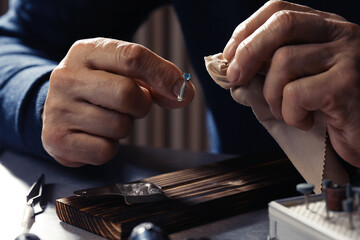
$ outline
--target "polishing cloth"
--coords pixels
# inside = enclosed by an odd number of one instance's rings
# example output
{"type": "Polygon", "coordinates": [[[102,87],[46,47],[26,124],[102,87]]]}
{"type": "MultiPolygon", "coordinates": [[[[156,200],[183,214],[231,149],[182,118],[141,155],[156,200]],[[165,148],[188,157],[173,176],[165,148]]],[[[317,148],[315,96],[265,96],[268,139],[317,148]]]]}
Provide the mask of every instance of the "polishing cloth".
{"type": "Polygon", "coordinates": [[[307,182],[315,185],[314,193],[321,193],[321,185],[322,179],[330,179],[337,184],[344,184],[350,181],[347,173],[342,166],[333,151],[327,138],[327,133],[325,120],[322,112],[318,111],[313,112],[314,116],[314,123],[311,129],[305,131],[288,125],[284,121],[276,119],[273,115],[263,95],[264,76],[258,75],[246,84],[241,86],[237,86],[227,81],[226,74],[229,62],[222,57],[222,52],[211,56],[205,57],[205,64],[209,74],[215,82],[225,89],[229,89],[234,100],[241,104],[251,107],[258,120],[267,130],[277,142],[296,168],[307,182]]]}

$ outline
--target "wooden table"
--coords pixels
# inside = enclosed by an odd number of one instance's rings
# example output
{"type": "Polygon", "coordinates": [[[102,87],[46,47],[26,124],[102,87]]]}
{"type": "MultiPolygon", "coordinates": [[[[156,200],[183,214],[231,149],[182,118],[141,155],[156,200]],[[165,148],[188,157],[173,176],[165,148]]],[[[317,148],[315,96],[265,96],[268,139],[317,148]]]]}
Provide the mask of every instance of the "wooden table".
{"type": "MultiPolygon", "coordinates": [[[[98,236],[62,222],[57,217],[55,211],[55,200],[72,195],[74,190],[119,182],[130,182],[159,174],[201,165],[216,162],[235,157],[230,155],[219,155],[204,153],[142,147],[121,146],[118,155],[110,162],[102,166],[88,166],[80,168],[66,168],[56,163],[20,155],[12,152],[6,151],[0,155],[0,187],[2,191],[0,201],[0,231],[3,235],[0,239],[14,239],[22,230],[20,223],[25,205],[25,197],[29,187],[41,174],[45,174],[45,178],[48,202],[47,207],[44,212],[36,216],[36,220],[31,230],[43,240],[72,239],[104,239],[98,236]]],[[[182,240],[188,238],[195,238],[207,237],[212,240],[253,239],[266,239],[268,232],[268,216],[266,206],[261,208],[232,217],[206,224],[175,233],[170,236],[172,240],[182,240]]]]}

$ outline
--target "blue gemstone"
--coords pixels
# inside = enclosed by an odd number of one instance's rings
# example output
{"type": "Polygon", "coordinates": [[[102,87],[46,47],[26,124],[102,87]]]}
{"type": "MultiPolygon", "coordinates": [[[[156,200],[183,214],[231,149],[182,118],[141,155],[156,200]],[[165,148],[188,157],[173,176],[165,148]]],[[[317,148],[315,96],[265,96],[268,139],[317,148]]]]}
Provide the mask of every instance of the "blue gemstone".
{"type": "Polygon", "coordinates": [[[189,73],[184,73],[183,76],[184,80],[188,81],[191,80],[191,74],[189,73]]]}

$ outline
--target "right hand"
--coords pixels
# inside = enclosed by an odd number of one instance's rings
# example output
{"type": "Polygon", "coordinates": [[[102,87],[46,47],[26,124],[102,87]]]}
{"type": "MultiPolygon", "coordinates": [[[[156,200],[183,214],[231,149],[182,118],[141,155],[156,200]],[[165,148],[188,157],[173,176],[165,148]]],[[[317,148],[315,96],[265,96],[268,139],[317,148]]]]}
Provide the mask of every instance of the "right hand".
{"type": "Polygon", "coordinates": [[[135,119],[146,116],[153,101],[162,107],[171,108],[176,108],[185,106],[191,102],[195,94],[194,87],[191,83],[187,85],[185,97],[182,102],[177,102],[177,95],[183,82],[182,73],[175,65],[157,55],[142,45],[112,39],[96,38],[76,42],[71,48],[66,56],[51,74],[49,92],[44,106],[43,119],[42,142],[46,151],[61,164],[71,167],[81,166],[86,164],[99,165],[108,161],[116,154],[119,139],[126,137],[131,129],[135,119]]]}
{"type": "Polygon", "coordinates": [[[231,83],[230,86],[242,86],[253,80],[258,78],[258,73],[266,73],[263,89],[263,95],[273,114],[277,119],[282,120],[289,125],[304,130],[310,129],[314,123],[314,111],[321,111],[324,115],[330,143],[339,156],[348,163],[356,167],[360,167],[360,67],[360,25],[349,22],[340,16],[284,1],[274,0],[269,1],[249,18],[239,25],[235,30],[224,50],[224,58],[230,61],[227,71],[227,80],[231,83]]]}

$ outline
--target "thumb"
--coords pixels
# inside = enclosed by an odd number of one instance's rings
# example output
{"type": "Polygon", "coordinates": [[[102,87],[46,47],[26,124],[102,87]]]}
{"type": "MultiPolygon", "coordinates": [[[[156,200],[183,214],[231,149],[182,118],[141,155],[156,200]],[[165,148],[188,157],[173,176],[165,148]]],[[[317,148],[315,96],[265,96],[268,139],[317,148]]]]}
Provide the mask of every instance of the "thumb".
{"type": "Polygon", "coordinates": [[[162,107],[171,109],[184,107],[185,106],[189,104],[193,99],[195,95],[195,89],[194,85],[190,82],[186,82],[184,88],[185,86],[184,94],[182,100],[178,100],[178,98],[178,97],[180,93],[182,87],[183,89],[184,79],[183,82],[180,87],[175,85],[174,89],[174,93],[178,93],[176,98],[177,98],[176,100],[166,98],[155,90],[155,89],[151,88],[149,89],[151,93],[153,99],[155,103],[162,107]]]}
{"type": "Polygon", "coordinates": [[[195,95],[194,86],[189,82],[186,87],[184,98],[181,102],[177,101],[177,96],[184,82],[181,71],[176,65],[161,57],[142,45],[112,39],[101,38],[97,39],[84,40],[91,45],[91,51],[84,60],[88,63],[87,65],[96,69],[109,71],[117,74],[135,79],[140,85],[146,87],[151,93],[155,102],[163,107],[172,108],[182,107],[190,103],[195,95]]]}

